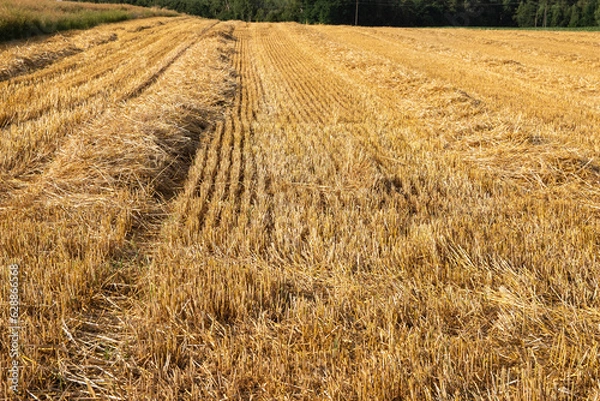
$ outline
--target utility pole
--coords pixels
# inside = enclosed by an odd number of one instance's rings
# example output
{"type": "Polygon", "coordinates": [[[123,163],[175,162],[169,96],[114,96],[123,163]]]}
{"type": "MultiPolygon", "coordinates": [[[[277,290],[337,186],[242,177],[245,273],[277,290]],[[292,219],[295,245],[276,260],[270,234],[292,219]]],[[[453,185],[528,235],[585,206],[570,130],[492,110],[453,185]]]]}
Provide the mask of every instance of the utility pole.
{"type": "Polygon", "coordinates": [[[358,20],[359,4],[359,0],[356,0],[355,17],[355,24],[353,25],[357,26],[358,24],[358,20]]]}

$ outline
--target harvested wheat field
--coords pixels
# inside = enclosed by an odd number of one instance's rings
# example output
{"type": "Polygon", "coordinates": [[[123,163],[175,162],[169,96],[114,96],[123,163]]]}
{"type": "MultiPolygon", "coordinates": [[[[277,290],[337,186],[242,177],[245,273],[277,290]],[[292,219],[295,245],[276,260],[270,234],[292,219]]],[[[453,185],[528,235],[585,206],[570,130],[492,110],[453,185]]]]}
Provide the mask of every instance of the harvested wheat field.
{"type": "Polygon", "coordinates": [[[3,47],[0,56],[0,245],[2,322],[10,321],[10,284],[17,276],[19,292],[18,339],[3,327],[0,360],[4,379],[17,361],[19,396],[13,396],[11,380],[0,381],[2,399],[145,400],[596,400],[600,398],[600,40],[598,33],[568,32],[366,28],[226,22],[179,17],[130,21],[3,47]]]}

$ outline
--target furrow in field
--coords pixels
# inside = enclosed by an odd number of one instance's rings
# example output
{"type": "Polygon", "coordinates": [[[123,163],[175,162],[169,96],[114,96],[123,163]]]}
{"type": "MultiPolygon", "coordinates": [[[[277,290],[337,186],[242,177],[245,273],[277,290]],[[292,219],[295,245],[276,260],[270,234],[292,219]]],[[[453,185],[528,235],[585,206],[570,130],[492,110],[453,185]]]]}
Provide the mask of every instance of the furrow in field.
{"type": "Polygon", "coordinates": [[[238,26],[231,34],[236,38],[235,49],[231,61],[236,73],[237,88],[228,113],[222,122],[218,123],[211,141],[201,143],[183,193],[176,208],[176,219],[183,231],[182,235],[190,245],[195,244],[211,254],[261,254],[265,252],[273,228],[272,217],[272,203],[271,172],[263,150],[255,140],[254,127],[258,120],[264,116],[263,101],[265,90],[264,83],[259,77],[257,52],[263,51],[261,44],[257,42],[251,28],[238,26]]]}
{"type": "Polygon", "coordinates": [[[243,115],[246,101],[245,92],[246,78],[244,69],[247,55],[245,50],[247,46],[245,41],[237,40],[232,62],[236,72],[237,92],[233,102],[232,112],[226,118],[226,135],[229,140],[224,146],[225,156],[220,170],[221,176],[217,179],[221,183],[217,198],[213,201],[211,207],[214,213],[208,216],[213,218],[207,225],[203,234],[209,244],[220,248],[225,246],[229,251],[234,244],[227,240],[236,236],[232,235],[236,230],[238,221],[237,217],[239,213],[240,195],[239,189],[244,172],[243,157],[245,137],[248,133],[244,128],[242,121],[247,117],[243,115]]]}

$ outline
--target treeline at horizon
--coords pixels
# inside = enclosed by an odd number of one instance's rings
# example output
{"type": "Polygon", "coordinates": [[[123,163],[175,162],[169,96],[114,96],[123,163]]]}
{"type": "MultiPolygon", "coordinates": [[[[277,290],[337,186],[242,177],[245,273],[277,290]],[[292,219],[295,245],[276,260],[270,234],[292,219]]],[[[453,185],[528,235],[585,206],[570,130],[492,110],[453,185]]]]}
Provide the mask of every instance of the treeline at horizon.
{"type": "MultiPolygon", "coordinates": [[[[493,27],[568,27],[572,28],[600,26],[600,0],[358,0],[358,25],[373,26],[470,26],[493,27]]],[[[143,6],[156,6],[203,17],[225,20],[233,19],[256,22],[264,22],[295,21],[303,23],[342,24],[353,25],[356,21],[356,0],[75,0],[102,3],[125,3],[143,6]]]]}

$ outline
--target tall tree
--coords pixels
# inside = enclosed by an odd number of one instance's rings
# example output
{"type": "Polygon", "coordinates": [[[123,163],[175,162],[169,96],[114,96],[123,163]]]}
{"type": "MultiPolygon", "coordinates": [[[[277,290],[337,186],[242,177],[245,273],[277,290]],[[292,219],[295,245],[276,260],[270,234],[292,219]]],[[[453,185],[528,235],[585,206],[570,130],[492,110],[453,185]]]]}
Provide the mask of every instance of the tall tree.
{"type": "Polygon", "coordinates": [[[514,18],[517,23],[520,27],[527,27],[536,26],[537,3],[532,0],[527,0],[525,1],[521,1],[516,11],[514,18]]]}

